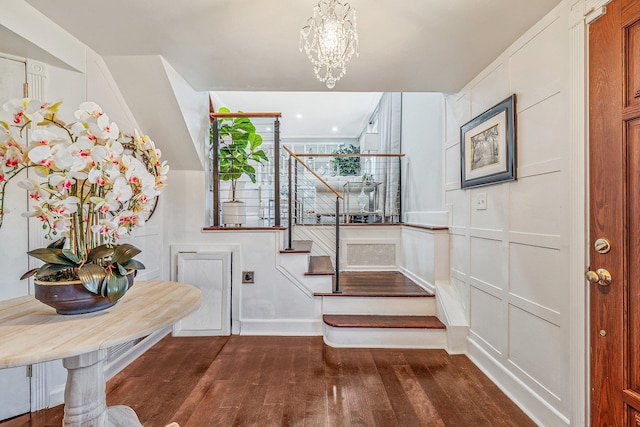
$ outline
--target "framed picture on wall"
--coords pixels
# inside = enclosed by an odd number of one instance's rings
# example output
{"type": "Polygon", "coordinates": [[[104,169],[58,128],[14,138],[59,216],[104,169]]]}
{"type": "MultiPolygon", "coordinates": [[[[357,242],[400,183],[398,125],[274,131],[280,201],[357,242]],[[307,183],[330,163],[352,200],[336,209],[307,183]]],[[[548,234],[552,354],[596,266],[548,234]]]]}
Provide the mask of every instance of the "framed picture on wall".
{"type": "Polygon", "coordinates": [[[476,117],[461,127],[461,175],[462,189],[515,180],[516,176],[515,106],[516,98],[515,94],[476,117]]]}

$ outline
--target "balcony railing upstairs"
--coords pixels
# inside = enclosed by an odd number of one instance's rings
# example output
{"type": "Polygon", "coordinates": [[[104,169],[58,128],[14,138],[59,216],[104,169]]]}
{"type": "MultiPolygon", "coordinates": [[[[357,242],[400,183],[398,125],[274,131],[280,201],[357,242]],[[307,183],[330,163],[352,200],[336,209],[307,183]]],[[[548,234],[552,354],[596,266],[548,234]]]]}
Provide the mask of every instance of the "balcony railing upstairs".
{"type": "Polygon", "coordinates": [[[301,225],[321,224],[325,222],[331,222],[334,214],[332,189],[341,195],[340,220],[345,224],[366,224],[399,223],[402,217],[401,192],[401,159],[404,154],[371,154],[367,153],[345,154],[306,154],[294,153],[305,166],[303,173],[295,175],[299,179],[293,184],[299,189],[298,196],[295,223],[301,225]]]}

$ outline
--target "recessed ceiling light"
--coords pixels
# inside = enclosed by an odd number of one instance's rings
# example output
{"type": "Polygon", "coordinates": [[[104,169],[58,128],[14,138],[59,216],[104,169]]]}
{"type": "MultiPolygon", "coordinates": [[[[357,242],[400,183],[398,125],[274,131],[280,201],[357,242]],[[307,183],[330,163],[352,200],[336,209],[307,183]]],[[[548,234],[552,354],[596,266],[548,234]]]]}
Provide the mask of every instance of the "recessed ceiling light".
{"type": "Polygon", "coordinates": [[[338,128],[337,127],[333,127],[332,130],[333,132],[337,132],[338,130],[338,128]]]}
{"type": "Polygon", "coordinates": [[[296,113],[296,118],[300,119],[301,117],[302,119],[302,114],[298,113],[297,115],[296,113]]]}

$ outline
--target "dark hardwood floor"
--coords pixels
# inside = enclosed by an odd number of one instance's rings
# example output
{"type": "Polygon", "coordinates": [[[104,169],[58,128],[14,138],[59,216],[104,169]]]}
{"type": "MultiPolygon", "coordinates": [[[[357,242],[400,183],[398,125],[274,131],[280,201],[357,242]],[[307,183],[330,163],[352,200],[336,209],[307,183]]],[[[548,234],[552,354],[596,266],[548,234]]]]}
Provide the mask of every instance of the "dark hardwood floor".
{"type": "MultiPolygon", "coordinates": [[[[263,337],[233,336],[223,337],[165,338],[106,384],[108,405],[126,404],[134,409],[145,427],[164,426],[174,420],[182,427],[232,426],[397,426],[404,427],[427,426],[513,426],[524,427],[536,425],[463,355],[450,356],[442,350],[370,349],[335,349],[324,345],[321,337],[263,337]]],[[[22,416],[0,424],[4,427],[45,427],[61,425],[62,407],[57,407],[22,416]]]]}
{"type": "Polygon", "coordinates": [[[338,297],[350,297],[354,296],[371,297],[433,297],[433,295],[418,285],[402,273],[394,271],[358,272],[345,271],[340,273],[340,282],[341,294],[323,293],[315,293],[314,295],[322,295],[338,297]]]}

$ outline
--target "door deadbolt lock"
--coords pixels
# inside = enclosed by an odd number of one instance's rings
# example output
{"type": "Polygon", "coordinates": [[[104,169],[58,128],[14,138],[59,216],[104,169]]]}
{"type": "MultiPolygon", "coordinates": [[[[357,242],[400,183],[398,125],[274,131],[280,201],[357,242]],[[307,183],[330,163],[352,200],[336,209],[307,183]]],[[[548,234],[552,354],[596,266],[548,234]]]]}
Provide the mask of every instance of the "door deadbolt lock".
{"type": "Polygon", "coordinates": [[[594,247],[596,252],[600,254],[604,254],[608,253],[611,249],[611,244],[609,240],[605,238],[598,238],[594,243],[594,247]]]}
{"type": "Polygon", "coordinates": [[[605,269],[601,268],[594,271],[596,272],[590,270],[586,272],[585,276],[588,281],[593,284],[597,284],[601,286],[607,286],[611,284],[612,278],[611,274],[605,269]]]}

